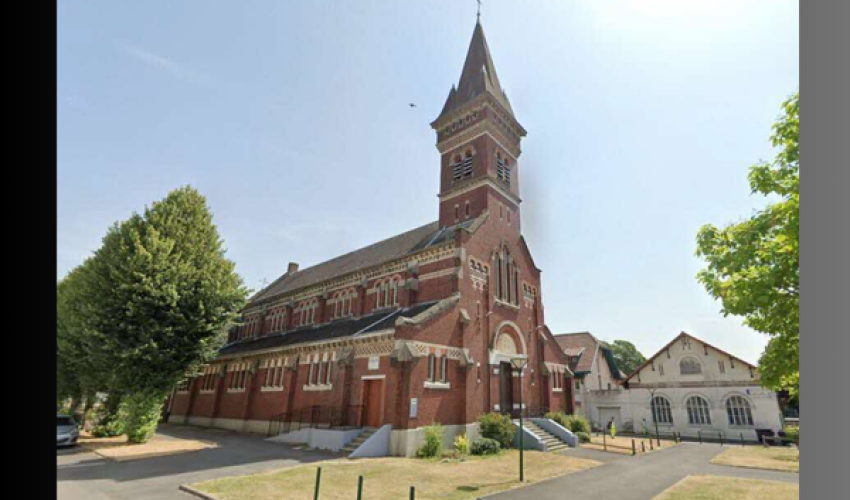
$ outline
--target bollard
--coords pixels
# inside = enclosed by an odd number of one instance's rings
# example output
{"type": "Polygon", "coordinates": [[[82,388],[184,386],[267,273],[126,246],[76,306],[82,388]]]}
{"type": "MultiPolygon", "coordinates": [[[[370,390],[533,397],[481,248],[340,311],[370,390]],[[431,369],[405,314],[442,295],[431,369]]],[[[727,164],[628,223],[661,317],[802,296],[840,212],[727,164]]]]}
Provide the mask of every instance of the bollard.
{"type": "Polygon", "coordinates": [[[317,470],[315,486],[314,493],[314,500],[318,500],[319,496],[320,488],[321,474],[322,468],[318,466],[317,470]]]}
{"type": "Polygon", "coordinates": [[[653,440],[651,439],[649,440],[650,448],[651,451],[654,450],[653,440]]]}
{"type": "Polygon", "coordinates": [[[632,454],[633,456],[636,455],[636,444],[634,439],[632,439],[632,454]]]}
{"type": "Polygon", "coordinates": [[[658,432],[656,432],[656,434],[657,446],[661,447],[660,438],[660,436],[658,432]]]}
{"type": "Polygon", "coordinates": [[[606,435],[604,434],[602,434],[603,444],[603,451],[607,451],[606,435]]]}
{"type": "Polygon", "coordinates": [[[743,433],[740,433],[740,439],[742,448],[743,447],[745,446],[744,441],[743,433]]]}
{"type": "Polygon", "coordinates": [[[721,431],[721,433],[719,433],[720,445],[722,447],[724,443],[724,436],[721,431]]]}
{"type": "Polygon", "coordinates": [[[642,439],[641,444],[642,453],[644,453],[646,452],[645,443],[642,439]]]}
{"type": "Polygon", "coordinates": [[[703,444],[702,443],[701,431],[698,430],[698,431],[699,444],[703,444]]]}
{"type": "Polygon", "coordinates": [[[410,487],[410,492],[409,499],[411,500],[415,500],[415,487],[413,486],[410,487]]]}
{"type": "Polygon", "coordinates": [[[357,500],[362,500],[363,479],[363,475],[360,475],[358,479],[357,498],[357,500]]]}

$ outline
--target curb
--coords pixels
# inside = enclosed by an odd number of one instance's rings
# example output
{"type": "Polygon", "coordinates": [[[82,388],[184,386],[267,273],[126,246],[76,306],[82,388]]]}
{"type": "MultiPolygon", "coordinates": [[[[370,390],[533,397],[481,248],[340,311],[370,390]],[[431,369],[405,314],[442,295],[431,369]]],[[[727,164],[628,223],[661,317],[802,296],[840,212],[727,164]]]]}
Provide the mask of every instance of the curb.
{"type": "Polygon", "coordinates": [[[195,496],[201,498],[205,500],[220,500],[214,496],[200,491],[185,484],[181,484],[178,489],[195,496]]]}

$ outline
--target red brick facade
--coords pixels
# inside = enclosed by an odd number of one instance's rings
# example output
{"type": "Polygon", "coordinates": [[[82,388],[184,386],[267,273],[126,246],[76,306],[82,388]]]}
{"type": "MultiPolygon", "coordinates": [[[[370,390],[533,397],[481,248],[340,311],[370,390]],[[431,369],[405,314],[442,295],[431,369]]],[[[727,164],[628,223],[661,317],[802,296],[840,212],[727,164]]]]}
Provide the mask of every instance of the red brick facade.
{"type": "MultiPolygon", "coordinates": [[[[477,24],[459,87],[471,89],[462,100],[452,92],[440,117],[433,123],[441,156],[439,221],[431,241],[376,264],[334,275],[276,294],[261,292],[243,312],[244,325],[230,334],[229,343],[235,347],[266,338],[281,338],[281,345],[230,352],[226,345],[220,357],[210,365],[215,377],[212,390],[202,391],[202,378],[191,380],[187,390],[174,392],[170,408],[171,416],[212,425],[219,421],[261,423],[244,429],[262,431],[262,424],[285,414],[318,407],[342,413],[355,411],[361,424],[374,417],[396,429],[415,429],[438,421],[445,425],[470,424],[487,411],[517,411],[521,382],[523,402],[530,412],[573,409],[573,384],[565,356],[545,326],[540,274],[521,234],[518,162],[524,129],[517,122],[498,83],[481,26],[477,24]],[[356,321],[378,311],[393,320],[388,327],[315,341],[310,339],[310,328],[356,321]],[[505,362],[518,355],[529,360],[521,378],[506,370],[505,362]],[[436,301],[415,316],[403,317],[403,310],[436,301]],[[282,366],[282,385],[263,387],[277,375],[275,366],[282,366]],[[486,70],[483,77],[470,73],[480,59],[486,70]],[[301,341],[285,343],[291,332],[303,332],[301,341]]],[[[281,278],[299,278],[297,268],[281,278]]]]}

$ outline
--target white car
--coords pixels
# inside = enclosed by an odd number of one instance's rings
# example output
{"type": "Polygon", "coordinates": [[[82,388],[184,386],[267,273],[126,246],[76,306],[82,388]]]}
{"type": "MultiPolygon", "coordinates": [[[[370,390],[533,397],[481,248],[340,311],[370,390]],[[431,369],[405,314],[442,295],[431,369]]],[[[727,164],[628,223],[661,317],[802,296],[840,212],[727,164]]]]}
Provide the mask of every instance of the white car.
{"type": "Polygon", "coordinates": [[[79,432],[77,424],[71,416],[58,414],[57,417],[57,446],[72,446],[76,445],[79,436],[79,432]]]}

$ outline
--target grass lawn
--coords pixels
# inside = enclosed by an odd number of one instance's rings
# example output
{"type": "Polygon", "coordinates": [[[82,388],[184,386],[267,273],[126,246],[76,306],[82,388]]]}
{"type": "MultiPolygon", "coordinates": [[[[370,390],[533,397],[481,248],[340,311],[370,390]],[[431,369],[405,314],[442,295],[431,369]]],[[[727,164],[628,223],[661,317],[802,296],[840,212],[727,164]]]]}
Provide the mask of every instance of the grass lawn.
{"type": "MultiPolygon", "coordinates": [[[[358,475],[364,475],[364,498],[376,500],[408,498],[410,485],[416,486],[416,499],[469,499],[518,486],[518,450],[509,450],[501,455],[486,457],[468,457],[464,462],[413,459],[392,457],[354,460],[342,459],[284,469],[273,472],[219,479],[190,485],[194,488],[224,500],[304,499],[312,497],[318,464],[322,467],[320,498],[324,500],[356,498],[358,475]]],[[[525,451],[525,480],[529,483],[594,467],[602,463],[595,461],[533,451],[525,451]]]]}
{"type": "Polygon", "coordinates": [[[799,500],[799,485],[790,483],[712,476],[688,476],[652,500],[762,500],[766,499],[775,500],[799,500]]]}
{"type": "MultiPolygon", "coordinates": [[[[631,455],[632,451],[632,439],[635,439],[636,453],[638,454],[642,453],[641,448],[641,441],[643,441],[647,453],[651,451],[649,439],[645,438],[633,438],[630,436],[620,436],[612,440],[610,436],[606,436],[605,441],[608,450],[604,450],[602,436],[592,435],[590,443],[580,443],[581,447],[604,451],[631,455]]],[[[660,448],[656,439],[652,439],[652,446],[655,450],[667,448],[676,445],[675,441],[662,439],[660,441],[660,448]]]]}
{"type": "Polygon", "coordinates": [[[710,461],[714,464],[741,467],[777,470],[789,472],[799,472],[799,449],[795,447],[775,447],[750,446],[729,448],[710,461]]]}
{"type": "Polygon", "coordinates": [[[124,461],[161,456],[200,450],[215,447],[214,443],[204,441],[166,437],[156,434],[145,444],[132,444],[128,442],[126,436],[122,436],[106,438],[96,438],[87,433],[82,433],[79,439],[79,445],[106,458],[118,461],[124,461]]]}

